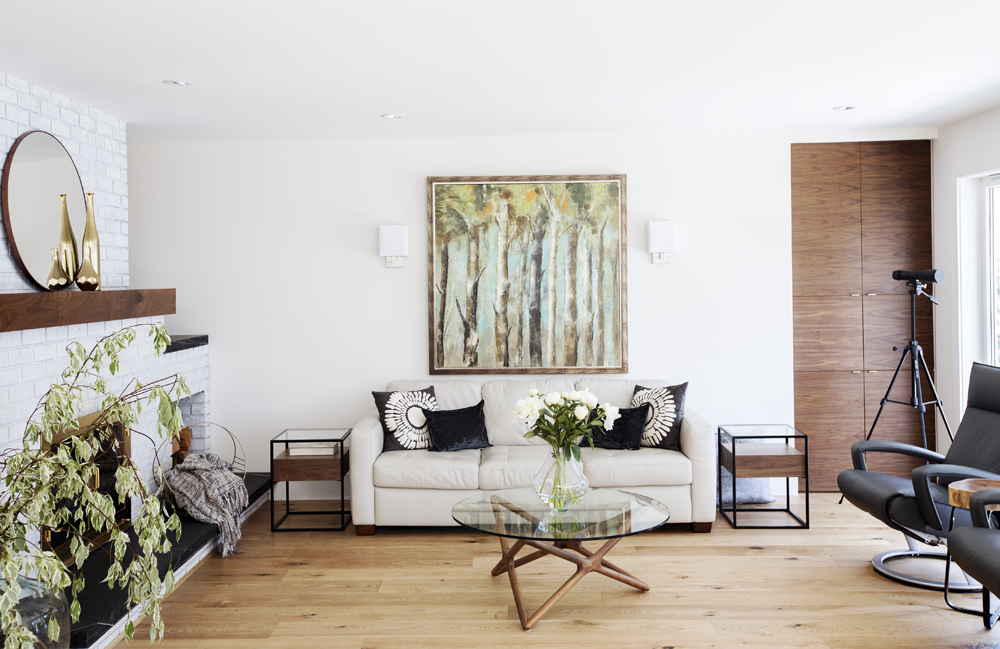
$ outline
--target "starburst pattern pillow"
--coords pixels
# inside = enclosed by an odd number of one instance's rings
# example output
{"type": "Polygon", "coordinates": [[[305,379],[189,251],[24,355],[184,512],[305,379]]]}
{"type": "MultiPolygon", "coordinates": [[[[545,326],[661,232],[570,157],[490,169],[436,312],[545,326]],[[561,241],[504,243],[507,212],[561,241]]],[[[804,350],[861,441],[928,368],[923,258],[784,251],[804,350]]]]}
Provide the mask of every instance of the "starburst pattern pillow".
{"type": "Polygon", "coordinates": [[[661,388],[647,388],[636,385],[631,404],[633,408],[646,404],[650,405],[643,431],[642,446],[680,451],[680,430],[684,412],[684,403],[688,382],[680,385],[661,388]]]}
{"type": "Polygon", "coordinates": [[[383,451],[429,449],[430,443],[426,418],[422,409],[438,410],[434,386],[418,391],[373,392],[385,436],[383,451]]]}

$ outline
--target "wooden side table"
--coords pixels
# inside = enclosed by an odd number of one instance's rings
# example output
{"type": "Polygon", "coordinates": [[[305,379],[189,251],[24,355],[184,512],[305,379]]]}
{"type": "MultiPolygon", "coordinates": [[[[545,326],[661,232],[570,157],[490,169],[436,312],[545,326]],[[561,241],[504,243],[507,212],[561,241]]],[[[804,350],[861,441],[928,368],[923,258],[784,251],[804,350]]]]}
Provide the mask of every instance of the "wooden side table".
{"type": "Polygon", "coordinates": [[[343,531],[350,520],[350,511],[345,509],[345,477],[349,470],[349,449],[345,448],[345,443],[353,429],[288,429],[271,439],[271,531],[343,531]],[[291,481],[340,481],[340,509],[324,511],[290,511],[290,485],[291,481]],[[340,527],[335,528],[319,527],[279,527],[289,516],[302,515],[328,515],[338,514],[340,518],[340,527]],[[275,484],[279,482],[285,482],[285,511],[279,520],[275,521],[275,484]],[[297,448],[322,443],[332,450],[312,455],[297,454],[297,448]]]}
{"type": "MultiPolygon", "coordinates": [[[[985,479],[965,479],[953,482],[949,486],[949,506],[965,509],[969,509],[969,503],[972,494],[981,491],[1000,488],[1000,481],[985,479]]],[[[987,511],[1000,511],[1000,505],[987,505],[987,511]]]]}
{"type": "Polygon", "coordinates": [[[719,505],[720,512],[733,528],[766,529],[788,529],[809,528],[809,486],[808,437],[790,426],[779,424],[775,425],[727,425],[719,427],[718,452],[719,469],[718,473],[719,505]],[[739,508],[736,503],[736,479],[748,477],[784,477],[786,485],[786,508],[739,508]],[[799,525],[740,525],[737,521],[738,513],[785,512],[796,521],[799,525]],[[805,512],[804,520],[792,510],[790,496],[790,478],[804,478],[805,512]],[[732,504],[727,507],[721,503],[722,477],[723,468],[732,475],[732,504]],[[801,440],[803,445],[802,452],[790,444],[788,440],[801,440]]]}

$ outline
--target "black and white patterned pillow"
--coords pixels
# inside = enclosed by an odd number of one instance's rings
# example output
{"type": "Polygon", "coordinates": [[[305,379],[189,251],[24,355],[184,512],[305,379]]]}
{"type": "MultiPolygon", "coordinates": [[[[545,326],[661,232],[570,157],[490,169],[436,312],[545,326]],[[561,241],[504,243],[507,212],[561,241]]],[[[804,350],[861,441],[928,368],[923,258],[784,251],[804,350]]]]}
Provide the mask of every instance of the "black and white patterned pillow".
{"type": "Polygon", "coordinates": [[[651,406],[643,431],[642,446],[680,451],[680,430],[684,412],[684,404],[688,382],[680,385],[661,388],[647,388],[636,385],[631,404],[633,408],[647,403],[651,406]]]}
{"type": "Polygon", "coordinates": [[[434,387],[431,386],[423,390],[417,391],[376,392],[372,393],[376,403],[385,436],[383,451],[429,449],[430,443],[426,418],[422,409],[434,410],[438,409],[434,387]]]}

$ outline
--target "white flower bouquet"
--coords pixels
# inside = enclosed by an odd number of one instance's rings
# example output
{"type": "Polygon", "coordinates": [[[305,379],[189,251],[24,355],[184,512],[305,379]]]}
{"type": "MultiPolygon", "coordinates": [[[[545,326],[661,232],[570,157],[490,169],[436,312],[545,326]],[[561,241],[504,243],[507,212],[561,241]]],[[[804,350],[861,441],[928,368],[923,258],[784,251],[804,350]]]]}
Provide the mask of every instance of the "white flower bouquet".
{"type": "Polygon", "coordinates": [[[597,397],[588,391],[554,392],[543,395],[536,389],[531,389],[527,398],[519,400],[515,405],[513,419],[515,423],[524,423],[528,428],[525,438],[539,437],[552,447],[552,454],[532,483],[544,502],[555,510],[564,511],[579,501],[589,488],[589,482],[582,471],[580,443],[583,439],[593,448],[592,430],[599,427],[608,432],[619,417],[618,408],[608,403],[599,406],[597,397]]]}

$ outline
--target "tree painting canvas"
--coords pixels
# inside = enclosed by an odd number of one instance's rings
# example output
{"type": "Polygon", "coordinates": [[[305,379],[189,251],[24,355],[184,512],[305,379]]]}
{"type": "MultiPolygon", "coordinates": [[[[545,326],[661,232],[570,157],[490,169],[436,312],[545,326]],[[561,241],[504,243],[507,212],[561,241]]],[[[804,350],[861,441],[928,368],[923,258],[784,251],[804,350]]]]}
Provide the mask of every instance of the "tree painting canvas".
{"type": "Polygon", "coordinates": [[[626,258],[626,175],[596,176],[484,177],[428,177],[430,374],[549,373],[627,373],[626,258]]]}

